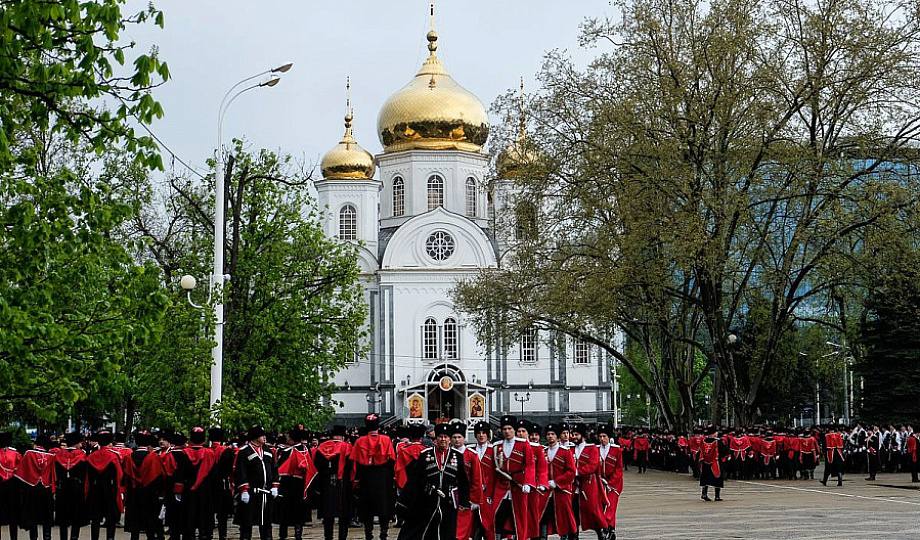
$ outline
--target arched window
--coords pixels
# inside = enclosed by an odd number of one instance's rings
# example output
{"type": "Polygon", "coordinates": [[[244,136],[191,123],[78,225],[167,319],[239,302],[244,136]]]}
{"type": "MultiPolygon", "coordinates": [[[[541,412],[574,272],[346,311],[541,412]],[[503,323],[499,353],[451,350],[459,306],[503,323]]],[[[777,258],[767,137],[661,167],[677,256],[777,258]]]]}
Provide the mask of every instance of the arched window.
{"type": "Polygon", "coordinates": [[[433,175],[428,179],[427,186],[428,209],[432,210],[443,205],[444,197],[444,181],[439,175],[433,175]]]}
{"type": "Polygon", "coordinates": [[[339,215],[339,237],[343,240],[357,240],[357,213],[355,207],[351,205],[346,205],[341,208],[339,215]]]}
{"type": "Polygon", "coordinates": [[[537,363],[537,355],[538,331],[536,327],[529,327],[522,332],[521,339],[521,361],[525,363],[537,363]]]}
{"type": "Polygon", "coordinates": [[[424,323],[421,330],[422,338],[422,351],[423,359],[428,360],[434,360],[438,358],[437,322],[432,318],[427,318],[424,323]]]}
{"type": "Polygon", "coordinates": [[[443,358],[448,359],[458,359],[458,329],[456,320],[452,318],[447,318],[444,323],[443,330],[443,347],[444,351],[443,358]]]}
{"type": "Polygon", "coordinates": [[[466,215],[469,217],[476,217],[478,212],[477,204],[478,194],[477,183],[474,177],[469,177],[466,181],[465,191],[466,197],[466,215]]]}
{"type": "Polygon", "coordinates": [[[591,346],[588,342],[576,338],[574,346],[574,352],[573,363],[577,365],[586,365],[591,363],[590,356],[591,346]]]}
{"type": "Polygon", "coordinates": [[[393,179],[393,216],[395,217],[402,216],[405,211],[405,195],[404,182],[401,177],[398,176],[393,179]]]}
{"type": "Polygon", "coordinates": [[[536,209],[532,203],[528,201],[519,201],[515,209],[515,240],[535,240],[537,233],[537,218],[536,209]]]}

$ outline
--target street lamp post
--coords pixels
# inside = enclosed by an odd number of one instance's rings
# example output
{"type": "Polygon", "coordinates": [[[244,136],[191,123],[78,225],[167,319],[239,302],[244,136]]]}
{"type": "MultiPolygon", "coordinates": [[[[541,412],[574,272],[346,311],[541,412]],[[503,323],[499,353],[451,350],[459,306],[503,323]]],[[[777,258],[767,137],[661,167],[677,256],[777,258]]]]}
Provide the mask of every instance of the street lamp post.
{"type": "MultiPolygon", "coordinates": [[[[212,411],[222,398],[223,331],[224,317],[222,294],[223,284],[231,277],[224,274],[224,230],[225,184],[223,158],[222,126],[224,117],[229,107],[241,94],[257,88],[272,87],[280,82],[279,73],[284,73],[290,70],[294,63],[287,63],[242,79],[228,90],[221,101],[218,114],[217,143],[215,166],[215,206],[213,256],[213,267],[208,298],[210,303],[213,294],[217,296],[214,305],[214,317],[215,323],[210,380],[210,393],[209,404],[212,411]],[[269,74],[269,78],[237,90],[243,84],[269,74]]],[[[191,290],[197,285],[193,276],[183,276],[179,284],[187,291],[190,304],[194,307],[203,308],[191,301],[191,290]]]]}
{"type": "Polygon", "coordinates": [[[848,362],[848,357],[846,354],[846,345],[841,345],[833,342],[827,341],[826,344],[837,349],[836,353],[843,353],[843,374],[844,408],[843,413],[845,425],[850,425],[851,410],[851,395],[852,389],[850,386],[850,378],[848,362]]]}
{"type": "Polygon", "coordinates": [[[612,397],[613,403],[613,413],[614,428],[618,430],[620,419],[620,409],[618,401],[619,397],[619,376],[617,368],[618,361],[614,359],[612,367],[612,385],[613,393],[612,397]]]}
{"type": "Polygon", "coordinates": [[[531,393],[529,391],[524,394],[520,394],[516,391],[513,395],[514,400],[521,404],[521,413],[523,416],[524,412],[524,404],[530,401],[531,397],[531,393]]]}

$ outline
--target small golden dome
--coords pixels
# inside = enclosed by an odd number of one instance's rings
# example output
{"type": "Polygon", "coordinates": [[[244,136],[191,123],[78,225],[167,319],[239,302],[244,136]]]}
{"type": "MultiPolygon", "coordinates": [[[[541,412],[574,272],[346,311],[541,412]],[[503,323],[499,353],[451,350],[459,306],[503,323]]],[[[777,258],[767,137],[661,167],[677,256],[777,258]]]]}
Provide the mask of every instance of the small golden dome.
{"type": "Polygon", "coordinates": [[[508,179],[520,176],[521,171],[527,167],[535,164],[539,161],[540,155],[528,142],[525,138],[518,138],[517,140],[506,147],[499,155],[496,161],[496,168],[500,179],[508,179]]]}
{"type": "Polygon", "coordinates": [[[377,125],[380,140],[385,152],[394,152],[412,149],[452,149],[479,152],[488,138],[489,124],[486,109],[477,97],[459,85],[444,68],[436,54],[438,34],[432,29],[426,36],[430,53],[413,80],[388,98],[380,110],[377,125]]]}
{"type": "Polygon", "coordinates": [[[539,161],[540,155],[527,138],[524,99],[524,84],[522,78],[520,83],[519,110],[519,127],[517,139],[506,147],[499,155],[496,161],[496,168],[500,178],[508,179],[520,176],[522,169],[535,164],[539,161]]]}
{"type": "Polygon", "coordinates": [[[352,126],[353,114],[350,108],[350,98],[347,112],[345,118],[345,132],[341,141],[323,156],[321,163],[322,176],[326,179],[372,179],[375,172],[375,162],[373,156],[359,145],[355,140],[353,136],[352,126]]]}

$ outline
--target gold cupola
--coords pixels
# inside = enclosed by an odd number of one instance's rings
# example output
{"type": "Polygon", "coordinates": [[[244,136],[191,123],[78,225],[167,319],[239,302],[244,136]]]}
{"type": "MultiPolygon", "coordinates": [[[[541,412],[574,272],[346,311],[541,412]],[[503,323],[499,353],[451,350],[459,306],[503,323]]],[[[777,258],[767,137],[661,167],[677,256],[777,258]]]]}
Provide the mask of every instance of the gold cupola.
{"type": "Polygon", "coordinates": [[[350,100],[350,79],[346,86],[347,99],[346,103],[345,130],[342,140],[324,155],[321,162],[321,171],[324,179],[332,179],[351,180],[358,179],[372,179],[375,172],[375,162],[373,156],[359,145],[354,138],[352,129],[353,113],[350,100]]]}
{"type": "MultiPolygon", "coordinates": [[[[378,117],[377,128],[379,139],[387,153],[413,149],[456,150],[480,152],[489,135],[489,124],[486,109],[477,97],[459,85],[446,70],[437,55],[438,36],[433,27],[427,34],[429,55],[414,78],[405,86],[390,96],[381,109],[378,117]]],[[[434,9],[431,5],[431,16],[433,22],[434,9]]]]}
{"type": "Polygon", "coordinates": [[[496,168],[500,178],[509,179],[520,176],[523,169],[536,163],[540,157],[527,138],[524,96],[524,85],[522,76],[520,84],[519,105],[519,126],[516,140],[509,144],[499,155],[496,161],[496,168]]]}

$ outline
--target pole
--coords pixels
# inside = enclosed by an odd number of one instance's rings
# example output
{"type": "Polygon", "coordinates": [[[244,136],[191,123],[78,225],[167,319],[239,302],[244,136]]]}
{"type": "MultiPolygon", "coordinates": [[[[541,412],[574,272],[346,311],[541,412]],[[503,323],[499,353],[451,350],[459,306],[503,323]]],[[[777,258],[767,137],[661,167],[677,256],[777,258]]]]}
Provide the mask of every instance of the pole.
{"type": "Polygon", "coordinates": [[[821,420],[820,397],[820,382],[816,380],[816,405],[815,409],[816,415],[816,426],[821,425],[821,420]]]}
{"type": "Polygon", "coordinates": [[[844,423],[849,427],[850,419],[849,411],[850,407],[849,399],[848,382],[848,372],[846,364],[846,360],[844,357],[843,374],[843,379],[844,405],[843,409],[844,423]]]}
{"type": "Polygon", "coordinates": [[[223,307],[224,263],[223,259],[224,235],[224,212],[225,198],[223,156],[220,128],[218,128],[218,142],[215,169],[215,206],[213,260],[212,289],[216,295],[216,301],[214,307],[214,319],[215,323],[214,342],[212,353],[210,400],[211,411],[222,399],[223,318],[224,312],[223,307]]]}
{"type": "Polygon", "coordinates": [[[613,396],[613,410],[614,428],[619,428],[619,417],[618,394],[618,381],[617,364],[617,360],[614,360],[612,368],[613,382],[613,396]]]}

